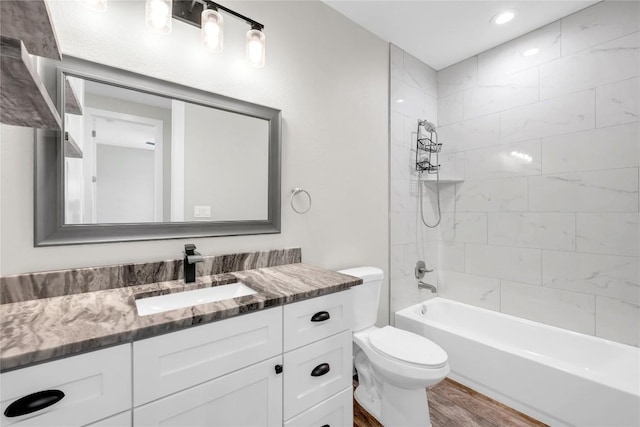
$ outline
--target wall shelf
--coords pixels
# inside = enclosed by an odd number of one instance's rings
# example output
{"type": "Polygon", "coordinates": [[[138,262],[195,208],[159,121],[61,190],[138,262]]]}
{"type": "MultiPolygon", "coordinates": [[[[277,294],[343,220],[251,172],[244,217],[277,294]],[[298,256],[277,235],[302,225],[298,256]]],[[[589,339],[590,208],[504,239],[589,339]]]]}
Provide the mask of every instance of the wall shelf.
{"type": "Polygon", "coordinates": [[[69,133],[70,132],[65,132],[64,149],[64,153],[65,157],[70,158],[79,158],[79,159],[83,158],[83,153],[81,148],[77,144],[69,133]]]}
{"type": "Polygon", "coordinates": [[[18,39],[2,36],[0,40],[0,122],[13,125],[49,129],[61,129],[61,120],[54,103],[50,97],[34,66],[33,61],[23,43],[18,39]]]}
{"type": "Polygon", "coordinates": [[[75,91],[67,78],[65,78],[65,109],[64,113],[78,115],[83,115],[83,110],[75,91]]]}
{"type": "Polygon", "coordinates": [[[16,39],[21,40],[30,54],[57,60],[61,60],[61,56],[57,39],[47,4],[44,0],[2,0],[0,3],[0,35],[16,39]]]}

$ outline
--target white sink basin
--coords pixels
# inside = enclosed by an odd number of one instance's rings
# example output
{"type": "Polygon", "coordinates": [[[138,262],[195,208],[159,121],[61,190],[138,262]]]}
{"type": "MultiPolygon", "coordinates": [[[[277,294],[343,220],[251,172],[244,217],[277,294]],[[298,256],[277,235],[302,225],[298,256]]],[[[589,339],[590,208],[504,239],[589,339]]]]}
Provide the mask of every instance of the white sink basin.
{"type": "Polygon", "coordinates": [[[208,303],[239,297],[256,294],[257,292],[244,284],[240,282],[229,284],[210,287],[156,296],[141,298],[135,300],[137,308],[138,314],[142,316],[208,303]]]}

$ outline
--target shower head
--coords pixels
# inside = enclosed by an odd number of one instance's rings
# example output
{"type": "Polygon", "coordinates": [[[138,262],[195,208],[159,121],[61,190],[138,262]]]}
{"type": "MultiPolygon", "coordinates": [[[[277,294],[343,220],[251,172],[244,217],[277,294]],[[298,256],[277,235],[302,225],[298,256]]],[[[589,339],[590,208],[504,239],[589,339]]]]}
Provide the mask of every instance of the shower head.
{"type": "Polygon", "coordinates": [[[430,122],[425,119],[426,120],[419,120],[418,126],[423,126],[427,132],[435,132],[436,130],[436,125],[430,122]]]}

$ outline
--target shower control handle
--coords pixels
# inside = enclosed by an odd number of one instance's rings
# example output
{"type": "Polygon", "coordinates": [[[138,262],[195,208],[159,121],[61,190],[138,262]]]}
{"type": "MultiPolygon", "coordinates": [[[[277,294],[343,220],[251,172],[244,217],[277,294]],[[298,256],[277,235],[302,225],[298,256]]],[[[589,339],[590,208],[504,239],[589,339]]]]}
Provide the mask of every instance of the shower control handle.
{"type": "Polygon", "coordinates": [[[435,271],[432,269],[428,269],[424,261],[420,260],[421,261],[417,261],[415,268],[415,277],[418,279],[422,279],[426,273],[429,273],[435,271]]]}

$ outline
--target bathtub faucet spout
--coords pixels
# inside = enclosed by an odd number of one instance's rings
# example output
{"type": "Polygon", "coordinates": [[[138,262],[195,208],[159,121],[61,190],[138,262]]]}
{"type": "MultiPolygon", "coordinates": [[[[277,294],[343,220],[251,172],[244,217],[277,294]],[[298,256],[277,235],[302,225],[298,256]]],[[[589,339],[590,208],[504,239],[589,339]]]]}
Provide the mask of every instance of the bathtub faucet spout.
{"type": "Polygon", "coordinates": [[[418,284],[418,288],[421,289],[426,289],[430,291],[432,292],[430,293],[435,293],[437,292],[437,288],[433,285],[426,283],[422,281],[419,281],[418,284]]]}

